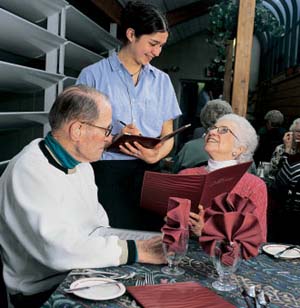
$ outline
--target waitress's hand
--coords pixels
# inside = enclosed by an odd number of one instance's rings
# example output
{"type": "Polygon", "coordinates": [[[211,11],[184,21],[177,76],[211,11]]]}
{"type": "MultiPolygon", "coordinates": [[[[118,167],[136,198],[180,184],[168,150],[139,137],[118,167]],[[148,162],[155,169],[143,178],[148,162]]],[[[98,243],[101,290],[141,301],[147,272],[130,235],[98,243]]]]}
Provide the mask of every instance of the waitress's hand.
{"type": "Polygon", "coordinates": [[[141,135],[141,133],[139,129],[134,125],[136,124],[130,123],[132,124],[127,124],[122,130],[121,132],[124,134],[137,135],[141,135]]]}
{"type": "Polygon", "coordinates": [[[160,148],[161,148],[163,143],[161,143],[157,144],[153,149],[146,148],[141,145],[137,142],[134,142],[134,146],[127,142],[126,141],[125,146],[120,145],[120,148],[121,152],[127,155],[133,156],[144,161],[149,164],[153,164],[157,162],[161,159],[160,152],[160,148]]]}

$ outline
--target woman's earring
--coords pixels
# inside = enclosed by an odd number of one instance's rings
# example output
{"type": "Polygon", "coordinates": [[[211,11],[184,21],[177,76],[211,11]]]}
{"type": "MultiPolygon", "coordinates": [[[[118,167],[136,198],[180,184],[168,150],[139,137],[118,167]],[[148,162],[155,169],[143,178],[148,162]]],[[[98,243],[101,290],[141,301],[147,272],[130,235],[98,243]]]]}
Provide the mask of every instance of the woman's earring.
{"type": "Polygon", "coordinates": [[[237,153],[235,152],[233,152],[232,155],[234,157],[236,157],[237,153]]]}

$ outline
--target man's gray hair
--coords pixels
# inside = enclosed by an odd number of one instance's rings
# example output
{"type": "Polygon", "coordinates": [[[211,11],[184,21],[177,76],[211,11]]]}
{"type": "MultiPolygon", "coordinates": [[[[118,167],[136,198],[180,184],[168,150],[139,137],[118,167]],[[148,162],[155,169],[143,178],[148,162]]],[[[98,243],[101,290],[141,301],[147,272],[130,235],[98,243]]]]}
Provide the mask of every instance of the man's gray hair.
{"type": "Polygon", "coordinates": [[[215,99],[215,100],[208,101],[202,109],[200,114],[200,118],[202,126],[206,129],[214,125],[218,119],[219,118],[224,115],[232,113],[232,108],[229,103],[223,100],[219,99],[215,99]]]}
{"type": "Polygon", "coordinates": [[[296,118],[298,119],[295,119],[289,129],[291,131],[297,130],[295,129],[297,128],[295,127],[300,126],[300,118],[296,118]]]}
{"type": "Polygon", "coordinates": [[[284,117],[282,113],[278,110],[270,110],[265,114],[264,119],[270,123],[271,127],[278,127],[283,123],[284,119],[284,117]]]}
{"type": "Polygon", "coordinates": [[[237,137],[238,139],[235,138],[235,146],[239,147],[242,146],[246,149],[245,152],[240,155],[236,160],[240,163],[252,160],[255,150],[258,144],[258,137],[255,130],[248,120],[241,116],[234,114],[228,114],[218,119],[218,121],[225,120],[233,123],[234,128],[233,132],[237,137]]]}
{"type": "Polygon", "coordinates": [[[77,120],[87,122],[92,122],[98,119],[99,113],[98,105],[96,104],[96,100],[100,98],[105,102],[108,103],[108,98],[103,94],[94,89],[84,85],[76,85],[67,88],[57,97],[49,113],[49,122],[52,130],[54,131],[60,128],[64,124],[68,122],[73,120],[77,120]]]}

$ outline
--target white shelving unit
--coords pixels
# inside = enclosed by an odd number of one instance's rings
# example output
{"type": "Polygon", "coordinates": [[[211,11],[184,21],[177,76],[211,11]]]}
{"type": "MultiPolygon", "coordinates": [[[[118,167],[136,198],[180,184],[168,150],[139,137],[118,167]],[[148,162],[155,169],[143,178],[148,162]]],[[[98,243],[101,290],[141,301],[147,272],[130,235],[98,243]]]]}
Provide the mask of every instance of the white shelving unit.
{"type": "Polygon", "coordinates": [[[8,128],[23,128],[29,126],[31,126],[33,122],[39,123],[44,125],[48,123],[48,112],[11,112],[1,113],[0,111],[0,129],[3,128],[7,129],[8,128]]]}
{"type": "Polygon", "coordinates": [[[79,45],[70,41],[69,41],[65,43],[65,63],[64,63],[66,68],[72,68],[73,70],[80,71],[85,67],[102,59],[103,57],[98,54],[87,49],[86,48],[79,45]],[[82,59],[79,62],[78,59],[82,59]]]}
{"type": "MultiPolygon", "coordinates": [[[[2,90],[25,93],[26,92],[32,92],[37,91],[42,89],[46,89],[62,80],[63,80],[64,76],[62,75],[50,73],[40,70],[19,65],[4,62],[0,61],[0,87],[2,90]]],[[[1,111],[1,104],[0,109],[1,111]]]]}
{"type": "Polygon", "coordinates": [[[24,1],[16,0],[0,0],[0,7],[1,7],[34,23],[37,23],[47,18],[56,14],[68,5],[67,1],[61,0],[28,0],[24,1]]]}
{"type": "Polygon", "coordinates": [[[113,37],[106,31],[98,25],[75,8],[71,6],[68,6],[66,12],[66,37],[67,39],[87,48],[100,54],[109,50],[116,48],[120,43],[117,39],[113,37]]]}
{"type": "Polygon", "coordinates": [[[65,88],[74,84],[79,73],[83,68],[102,59],[110,50],[118,48],[120,42],[108,32],[64,0],[0,0],[0,106],[0,175],[10,159],[20,151],[30,140],[41,137],[47,132],[48,122],[48,112],[57,95],[65,88]]]}
{"type": "Polygon", "coordinates": [[[37,58],[42,56],[54,49],[58,49],[60,46],[66,42],[66,40],[47,31],[38,26],[0,8],[0,29],[7,29],[7,25],[9,25],[9,31],[0,31],[1,48],[9,51],[15,54],[19,54],[26,57],[33,58],[37,58]]]}

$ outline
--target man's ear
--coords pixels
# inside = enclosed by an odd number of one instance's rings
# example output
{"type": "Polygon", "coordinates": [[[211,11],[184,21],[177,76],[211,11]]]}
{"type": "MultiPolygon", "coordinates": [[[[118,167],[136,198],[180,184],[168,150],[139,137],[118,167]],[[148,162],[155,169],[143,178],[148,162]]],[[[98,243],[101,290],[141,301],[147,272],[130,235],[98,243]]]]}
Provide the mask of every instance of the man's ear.
{"type": "Polygon", "coordinates": [[[69,127],[69,133],[72,140],[76,141],[80,138],[82,134],[83,124],[78,121],[74,121],[76,122],[71,123],[69,127]]]}
{"type": "Polygon", "coordinates": [[[129,42],[133,42],[134,41],[136,37],[135,36],[135,30],[132,28],[128,28],[126,31],[126,36],[129,42]]]}

